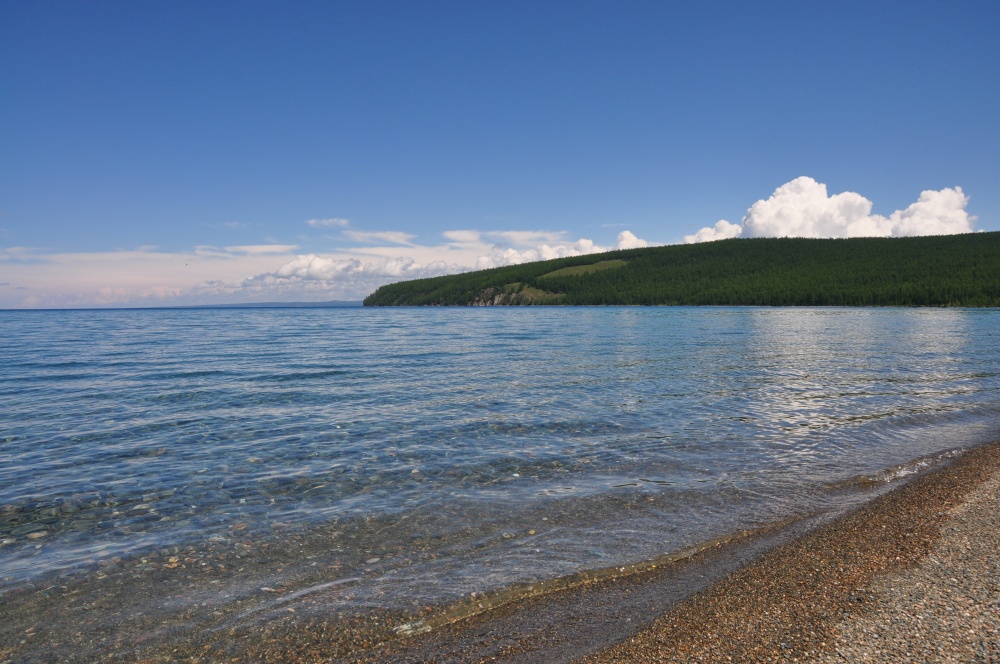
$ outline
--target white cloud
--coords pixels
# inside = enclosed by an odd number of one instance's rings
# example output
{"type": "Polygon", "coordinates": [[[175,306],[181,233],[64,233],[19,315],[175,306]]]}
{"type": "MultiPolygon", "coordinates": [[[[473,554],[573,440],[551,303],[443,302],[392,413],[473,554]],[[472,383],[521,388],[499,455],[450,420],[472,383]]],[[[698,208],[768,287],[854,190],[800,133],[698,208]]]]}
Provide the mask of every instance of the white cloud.
{"type": "Polygon", "coordinates": [[[976,218],[967,214],[965,208],[969,200],[959,186],[938,191],[931,190],[923,191],[918,200],[902,211],[894,211],[890,217],[894,236],[906,236],[954,234],[971,232],[976,218]]]}
{"type": "Polygon", "coordinates": [[[644,248],[652,245],[647,241],[639,238],[630,231],[624,230],[618,234],[616,241],[616,249],[624,250],[627,249],[644,248]]]}
{"type": "Polygon", "coordinates": [[[689,244],[694,243],[712,241],[737,237],[743,232],[743,227],[729,222],[725,220],[719,220],[714,226],[701,228],[696,234],[684,236],[684,242],[689,244]]]}
{"type": "Polygon", "coordinates": [[[350,226],[350,223],[348,219],[340,218],[327,218],[323,219],[311,219],[304,222],[308,225],[314,228],[346,228],[350,226]]]}
{"type": "Polygon", "coordinates": [[[374,232],[351,230],[345,230],[342,235],[359,242],[389,242],[394,244],[411,245],[413,240],[416,236],[408,233],[393,231],[386,231],[374,232]]]}
{"type": "Polygon", "coordinates": [[[872,202],[856,193],[850,191],[828,197],[826,185],[807,177],[799,177],[781,186],[766,200],[759,200],[751,206],[743,220],[746,235],[750,237],[784,237],[835,238],[868,235],[886,236],[890,230],[880,219],[871,217],[872,202]]]}
{"type": "Polygon", "coordinates": [[[693,235],[685,236],[685,242],[709,241],[742,235],[749,237],[804,237],[813,238],[892,237],[964,233],[972,231],[975,218],[964,210],[969,200],[960,187],[923,191],[917,202],[901,211],[895,211],[888,217],[871,213],[873,202],[854,191],[829,196],[826,185],[807,177],[799,177],[777,188],[770,198],[753,203],[744,217],[742,227],[722,220],[713,227],[703,228],[693,235]]]}
{"type": "Polygon", "coordinates": [[[542,231],[498,231],[452,230],[442,234],[447,243],[431,247],[418,245],[363,247],[329,255],[311,254],[296,256],[274,270],[231,281],[215,280],[199,284],[190,295],[199,300],[223,298],[227,301],[247,301],[271,299],[360,299],[381,285],[403,280],[430,277],[533,261],[649,246],[648,242],[627,231],[619,233],[614,246],[601,246],[588,239],[518,248],[509,244],[487,243],[484,238],[507,239],[510,243],[553,239],[558,234],[542,231]]]}
{"type": "Polygon", "coordinates": [[[365,261],[355,257],[344,257],[309,254],[296,257],[273,272],[263,273],[233,281],[214,280],[200,284],[190,294],[200,300],[250,301],[275,300],[315,300],[338,299],[355,300],[360,299],[381,285],[395,281],[452,274],[467,271],[467,267],[438,261],[422,264],[407,257],[390,257],[365,261]]]}
{"type": "Polygon", "coordinates": [[[542,244],[532,248],[521,250],[513,248],[496,248],[488,255],[480,256],[476,262],[476,268],[480,269],[545,260],[605,252],[618,249],[628,249],[651,246],[648,242],[637,237],[631,232],[626,230],[618,234],[615,245],[610,247],[601,246],[596,244],[590,239],[582,238],[571,244],[542,244]]]}
{"type": "MultiPolygon", "coordinates": [[[[396,281],[651,245],[624,229],[610,246],[602,246],[588,238],[568,239],[566,232],[537,230],[493,230],[457,229],[445,231],[439,244],[428,246],[414,243],[416,235],[394,231],[371,232],[351,229],[346,218],[306,221],[313,228],[340,228],[345,237],[362,244],[326,254],[310,253],[296,256],[299,246],[267,239],[268,244],[217,247],[202,244],[188,251],[168,252],[148,245],[135,250],[86,253],[52,253],[24,247],[0,247],[4,282],[17,285],[0,291],[0,306],[131,306],[275,300],[360,299],[379,286],[396,281]]],[[[790,236],[815,237],[900,236],[970,232],[975,219],[966,212],[968,198],[959,187],[924,191],[916,202],[887,216],[872,214],[873,202],[852,191],[829,196],[825,185],[805,176],[780,186],[770,197],[752,204],[741,225],[722,220],[683,239],[688,243],[741,236],[790,236]]]]}
{"type": "MultiPolygon", "coordinates": [[[[150,250],[56,254],[20,247],[0,248],[5,280],[24,288],[0,290],[0,307],[150,306],[292,300],[361,299],[381,285],[402,280],[458,273],[475,269],[649,245],[628,231],[620,232],[614,246],[603,247],[586,238],[526,246],[512,243],[557,238],[560,234],[543,231],[479,231],[466,229],[443,232],[443,243],[435,246],[404,244],[354,247],[325,255],[314,253],[295,255],[296,245],[274,244],[220,247],[200,245],[185,253],[150,250]]],[[[364,237],[376,240],[390,239],[378,232],[364,237]]],[[[410,242],[414,236],[401,234],[392,238],[410,242]]]]}

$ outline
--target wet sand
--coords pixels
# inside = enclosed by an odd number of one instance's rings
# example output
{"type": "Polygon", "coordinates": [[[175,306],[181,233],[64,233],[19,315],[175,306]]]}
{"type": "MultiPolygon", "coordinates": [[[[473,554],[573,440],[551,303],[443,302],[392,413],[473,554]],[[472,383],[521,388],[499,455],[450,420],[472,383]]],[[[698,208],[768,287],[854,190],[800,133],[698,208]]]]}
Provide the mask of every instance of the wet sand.
{"type": "MultiPolygon", "coordinates": [[[[275,583],[273,588],[248,587],[237,599],[211,597],[173,612],[170,617],[136,615],[132,608],[147,605],[152,594],[168,609],[172,593],[185,597],[193,576],[171,577],[168,569],[142,574],[125,569],[108,595],[110,577],[92,588],[83,584],[0,598],[0,663],[30,661],[94,661],[94,657],[137,662],[524,662],[929,661],[1000,662],[1000,565],[994,552],[1000,551],[1000,444],[978,448],[838,518],[806,519],[759,533],[747,533],[668,562],[598,578],[580,577],[566,589],[506,602],[501,598],[474,598],[452,607],[418,607],[406,614],[332,615],[321,591],[296,598],[275,583]],[[402,623],[422,620],[434,630],[406,636],[397,629],[402,623]],[[479,603],[497,608],[476,614],[479,603]],[[52,624],[65,625],[60,633],[50,630],[52,624]]],[[[226,574],[215,565],[197,577],[226,574]]]]}

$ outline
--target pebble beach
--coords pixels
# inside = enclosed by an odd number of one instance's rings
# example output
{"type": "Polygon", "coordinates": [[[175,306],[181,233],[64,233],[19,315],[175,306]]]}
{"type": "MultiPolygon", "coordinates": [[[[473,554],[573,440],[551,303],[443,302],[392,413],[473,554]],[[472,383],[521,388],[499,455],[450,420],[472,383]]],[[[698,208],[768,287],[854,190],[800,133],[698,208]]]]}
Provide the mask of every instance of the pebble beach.
{"type": "Polygon", "coordinates": [[[612,647],[583,660],[589,663],[630,662],[1000,662],[1000,447],[994,445],[972,450],[952,465],[919,478],[847,516],[765,556],[663,615],[651,627],[612,647]]]}

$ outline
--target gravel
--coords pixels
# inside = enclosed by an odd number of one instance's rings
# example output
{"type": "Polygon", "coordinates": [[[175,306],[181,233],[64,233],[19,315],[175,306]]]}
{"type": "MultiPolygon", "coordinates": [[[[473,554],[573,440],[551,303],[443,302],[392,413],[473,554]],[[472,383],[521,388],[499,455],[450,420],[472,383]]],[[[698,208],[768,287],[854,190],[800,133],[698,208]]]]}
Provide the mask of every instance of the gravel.
{"type": "Polygon", "coordinates": [[[927,556],[912,568],[878,578],[865,590],[874,597],[867,612],[852,615],[836,624],[832,651],[814,660],[821,663],[918,661],[923,662],[963,662],[1000,663],[1000,504],[1000,476],[995,475],[970,495],[966,502],[948,511],[948,521],[941,529],[941,536],[932,546],[927,556]]]}
{"type": "Polygon", "coordinates": [[[632,662],[959,662],[1000,663],[1000,506],[1000,444],[974,449],[946,467],[916,479],[852,513],[758,559],[712,587],[675,606],[635,636],[582,660],[589,663],[632,662]]]}

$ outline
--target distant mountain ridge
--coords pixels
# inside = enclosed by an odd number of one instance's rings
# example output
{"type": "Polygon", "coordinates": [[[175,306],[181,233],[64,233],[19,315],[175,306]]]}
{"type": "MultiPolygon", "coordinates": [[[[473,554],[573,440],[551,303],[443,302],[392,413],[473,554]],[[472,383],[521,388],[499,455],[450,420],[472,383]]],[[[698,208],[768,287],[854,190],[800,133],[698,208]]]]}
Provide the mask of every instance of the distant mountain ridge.
{"type": "Polygon", "coordinates": [[[509,266],[448,276],[400,282],[382,286],[364,300],[364,306],[630,305],[884,306],[943,306],[1000,307],[1000,232],[927,237],[826,239],[786,238],[753,238],[625,250],[509,266]]]}

